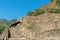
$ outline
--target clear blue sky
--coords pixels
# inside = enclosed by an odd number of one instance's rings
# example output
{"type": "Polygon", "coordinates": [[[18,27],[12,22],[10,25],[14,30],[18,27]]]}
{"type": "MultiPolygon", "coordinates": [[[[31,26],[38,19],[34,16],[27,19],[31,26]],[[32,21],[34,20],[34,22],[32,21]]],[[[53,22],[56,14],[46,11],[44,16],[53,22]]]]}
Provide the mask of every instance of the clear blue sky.
{"type": "Polygon", "coordinates": [[[38,8],[43,5],[48,3],[49,2],[51,1],[49,0],[0,0],[0,18],[4,18],[10,20],[8,19],[16,18],[20,18],[24,17],[27,13],[29,11],[33,11],[33,10],[38,8]]]}

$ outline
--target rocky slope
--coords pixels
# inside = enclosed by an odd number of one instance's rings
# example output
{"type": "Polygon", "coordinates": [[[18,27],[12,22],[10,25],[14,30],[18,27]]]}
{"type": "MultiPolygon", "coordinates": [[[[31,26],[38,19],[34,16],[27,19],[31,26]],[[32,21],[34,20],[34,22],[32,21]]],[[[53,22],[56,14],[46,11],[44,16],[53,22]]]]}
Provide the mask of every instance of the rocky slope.
{"type": "Polygon", "coordinates": [[[27,13],[27,16],[37,16],[43,14],[47,13],[45,14],[49,13],[53,14],[52,13],[56,14],[60,14],[60,0],[51,0],[51,2],[47,3],[49,4],[44,5],[39,8],[34,10],[35,11],[31,11],[27,13]]]}
{"type": "MultiPolygon", "coordinates": [[[[50,11],[50,7],[52,7],[53,6],[54,7],[55,6],[56,9],[57,5],[55,5],[56,2],[55,2],[56,0],[54,1],[54,0],[52,0],[52,2],[49,4],[43,7],[42,7],[45,10],[44,14],[38,15],[38,16],[27,16],[21,19],[18,19],[16,23],[13,24],[14,25],[8,28],[6,28],[6,30],[3,33],[0,38],[1,38],[1,40],[3,39],[7,40],[8,39],[8,40],[59,40],[60,39],[60,13],[58,12],[53,11],[53,12],[51,11],[51,12],[49,12],[50,11]],[[17,23],[19,21],[20,23],[17,23]],[[52,14],[51,13],[52,12],[52,14]],[[48,10],[47,9],[48,9],[48,10]],[[47,12],[46,11],[47,11],[47,12]],[[17,24],[16,24],[17,23],[17,24]]],[[[58,7],[59,7],[59,6],[58,7]]],[[[60,11],[60,10],[59,11],[60,11]]]]}
{"type": "Polygon", "coordinates": [[[40,40],[40,39],[43,40],[44,39],[45,40],[46,40],[45,37],[49,37],[50,38],[50,37],[53,37],[53,40],[55,38],[56,35],[56,38],[58,38],[59,39],[60,36],[59,35],[60,35],[60,14],[51,14],[49,13],[49,14],[43,14],[38,16],[27,16],[21,19],[18,19],[18,21],[20,21],[21,23],[17,24],[17,25],[13,26],[10,28],[5,30],[5,32],[1,35],[3,38],[8,38],[9,40],[23,40],[23,39],[26,39],[26,40],[40,40]],[[9,30],[9,33],[8,30],[9,30]],[[8,36],[9,36],[9,39],[8,36]],[[8,34],[10,34],[8,35],[8,34]],[[53,34],[54,34],[54,35],[53,34]],[[9,35],[10,35],[10,36],[9,35]],[[42,39],[43,38],[43,39],[42,39]]]}

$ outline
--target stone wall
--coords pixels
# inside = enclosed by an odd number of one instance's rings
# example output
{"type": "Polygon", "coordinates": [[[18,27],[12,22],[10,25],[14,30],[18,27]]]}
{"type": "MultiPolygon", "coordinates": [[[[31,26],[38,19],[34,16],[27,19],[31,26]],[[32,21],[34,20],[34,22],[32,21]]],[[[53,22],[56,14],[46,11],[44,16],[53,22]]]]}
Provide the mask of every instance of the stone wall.
{"type": "MultiPolygon", "coordinates": [[[[60,35],[60,14],[43,14],[38,16],[33,16],[31,17],[31,16],[24,17],[23,19],[18,19],[18,21],[20,21],[21,23],[17,24],[16,26],[13,27],[13,26],[9,28],[6,28],[6,30],[3,32],[3,34],[1,35],[1,37],[0,36],[1,40],[3,40],[3,37],[5,40],[40,40],[40,39],[43,40],[42,38],[44,38],[46,40],[45,37],[49,38],[47,37],[49,33],[49,35],[53,33],[55,35],[59,38],[60,36],[57,35],[60,35]],[[58,31],[55,31],[58,30],[58,31]],[[10,34],[10,37],[9,37],[10,34]],[[52,30],[52,31],[51,31],[52,30]],[[57,32],[57,33],[56,32],[57,32]],[[56,34],[55,33],[56,33],[56,34]],[[9,37],[9,38],[8,38],[9,37]]],[[[55,37],[53,36],[53,37],[55,37]]]]}

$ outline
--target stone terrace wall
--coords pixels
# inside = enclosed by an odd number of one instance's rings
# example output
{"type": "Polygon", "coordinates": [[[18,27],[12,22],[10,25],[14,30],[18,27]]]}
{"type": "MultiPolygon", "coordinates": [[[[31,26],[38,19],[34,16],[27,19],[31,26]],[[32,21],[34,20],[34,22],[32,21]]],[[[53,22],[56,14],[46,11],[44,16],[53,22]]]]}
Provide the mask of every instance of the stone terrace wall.
{"type": "MultiPolygon", "coordinates": [[[[37,39],[41,40],[38,38],[42,35],[43,36],[45,31],[56,29],[60,29],[60,14],[43,14],[38,16],[34,16],[30,17],[32,16],[27,16],[21,19],[19,19],[17,20],[21,22],[21,23],[13,27],[9,28],[10,32],[10,36],[11,34],[10,38],[8,38],[10,40],[15,40],[15,38],[26,39],[26,40],[30,39],[28,40],[39,40],[37,39]],[[43,34],[40,33],[44,32],[43,33],[43,34]]],[[[7,30],[6,29],[5,33],[3,33],[5,36],[7,38],[8,34],[7,30]]],[[[20,39],[18,39],[18,40],[19,40],[20,39]]]]}
{"type": "Polygon", "coordinates": [[[59,28],[60,30],[60,14],[42,14],[44,15],[40,15],[36,17],[37,16],[31,16],[33,17],[30,16],[24,17],[21,22],[22,22],[24,26],[29,25],[34,28],[36,25],[37,29],[40,28],[39,30],[42,31],[40,32],[47,30],[55,29],[56,27],[57,25],[58,27],[57,28],[59,28]],[[42,30],[40,30],[40,29],[41,29],[42,30]]]}

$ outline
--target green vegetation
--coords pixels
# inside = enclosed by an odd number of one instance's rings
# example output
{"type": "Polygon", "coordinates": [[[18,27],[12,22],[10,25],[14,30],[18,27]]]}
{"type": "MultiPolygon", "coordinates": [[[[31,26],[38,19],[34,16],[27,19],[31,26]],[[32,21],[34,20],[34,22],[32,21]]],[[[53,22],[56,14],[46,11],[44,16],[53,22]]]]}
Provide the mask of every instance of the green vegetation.
{"type": "MultiPolygon", "coordinates": [[[[46,6],[50,8],[44,8],[45,6],[33,11],[27,13],[27,16],[37,16],[41,14],[48,13],[60,13],[60,0],[56,0],[55,3],[56,1],[56,5],[52,5],[48,6],[50,5],[46,6]]],[[[53,2],[54,0],[51,1],[53,2]]],[[[52,4],[53,4],[53,3],[52,2],[52,4]]]]}
{"type": "Polygon", "coordinates": [[[0,24],[0,33],[1,35],[6,27],[5,25],[0,24]]]}
{"type": "Polygon", "coordinates": [[[38,9],[36,10],[32,11],[34,12],[29,12],[28,11],[27,16],[37,16],[44,13],[44,10],[42,9],[38,9]]]}
{"type": "Polygon", "coordinates": [[[60,0],[56,0],[56,4],[60,6],[60,0]]]}
{"type": "MultiPolygon", "coordinates": [[[[38,9],[32,12],[28,12],[27,15],[28,16],[37,16],[41,14],[44,14],[44,9],[38,9]]],[[[60,8],[54,6],[50,8],[46,11],[49,13],[60,13],[60,8]]]]}
{"type": "Polygon", "coordinates": [[[51,7],[48,11],[48,13],[60,13],[60,8],[56,7],[58,8],[54,7],[51,7]]]}
{"type": "Polygon", "coordinates": [[[0,18],[0,34],[2,34],[4,30],[7,26],[10,26],[10,24],[17,21],[18,20],[14,18],[14,19],[9,20],[9,21],[3,18],[0,18]]]}
{"type": "Polygon", "coordinates": [[[0,24],[3,24],[9,26],[10,25],[9,21],[3,18],[0,18],[0,24]]]}

